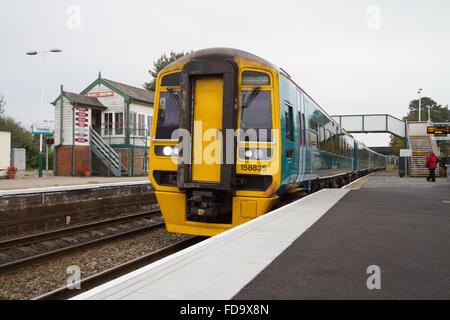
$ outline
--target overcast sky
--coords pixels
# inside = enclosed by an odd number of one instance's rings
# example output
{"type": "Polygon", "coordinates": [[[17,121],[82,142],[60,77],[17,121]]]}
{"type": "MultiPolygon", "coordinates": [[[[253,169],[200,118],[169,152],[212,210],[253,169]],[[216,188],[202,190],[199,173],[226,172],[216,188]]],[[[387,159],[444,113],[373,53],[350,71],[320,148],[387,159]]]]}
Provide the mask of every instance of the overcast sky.
{"type": "MultiPolygon", "coordinates": [[[[409,102],[417,97],[417,88],[423,88],[423,96],[429,96],[442,105],[450,104],[450,0],[408,1],[349,1],[264,1],[212,1],[151,1],[135,0],[121,1],[1,0],[0,5],[0,92],[7,102],[6,111],[27,126],[40,119],[41,57],[24,55],[26,51],[59,48],[64,52],[47,55],[45,63],[45,118],[53,120],[53,106],[49,104],[57,97],[61,83],[66,91],[79,92],[96,79],[100,70],[105,78],[141,87],[144,82],[150,80],[148,71],[159,56],[170,51],[197,50],[212,47],[231,47],[251,52],[281,67],[330,114],[355,114],[388,113],[399,118],[406,115],[409,102]]],[[[368,146],[387,145],[387,134],[357,135],[368,146]]]]}

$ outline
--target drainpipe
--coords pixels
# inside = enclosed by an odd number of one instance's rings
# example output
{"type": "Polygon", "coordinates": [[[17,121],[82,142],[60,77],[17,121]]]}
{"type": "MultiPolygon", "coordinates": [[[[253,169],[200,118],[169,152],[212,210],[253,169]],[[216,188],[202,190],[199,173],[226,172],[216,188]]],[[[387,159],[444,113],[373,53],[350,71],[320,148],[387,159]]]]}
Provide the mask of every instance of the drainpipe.
{"type": "Polygon", "coordinates": [[[130,101],[128,100],[126,100],[126,114],[127,118],[126,135],[126,139],[125,144],[127,145],[128,159],[127,164],[128,162],[128,176],[131,176],[130,156],[130,101]]]}
{"type": "Polygon", "coordinates": [[[53,167],[53,175],[56,176],[56,171],[57,153],[57,149],[58,147],[63,145],[63,101],[64,97],[63,90],[63,86],[61,83],[60,90],[60,140],[58,145],[54,145],[53,148],[54,152],[53,167]]]}
{"type": "Polygon", "coordinates": [[[60,110],[60,140],[59,145],[63,145],[63,101],[64,97],[63,90],[63,85],[61,85],[60,90],[61,101],[60,102],[61,109],[60,110]]]}
{"type": "Polygon", "coordinates": [[[75,105],[73,105],[72,108],[72,146],[72,176],[75,176],[75,171],[74,173],[75,167],[75,140],[74,136],[75,128],[75,105]]]}

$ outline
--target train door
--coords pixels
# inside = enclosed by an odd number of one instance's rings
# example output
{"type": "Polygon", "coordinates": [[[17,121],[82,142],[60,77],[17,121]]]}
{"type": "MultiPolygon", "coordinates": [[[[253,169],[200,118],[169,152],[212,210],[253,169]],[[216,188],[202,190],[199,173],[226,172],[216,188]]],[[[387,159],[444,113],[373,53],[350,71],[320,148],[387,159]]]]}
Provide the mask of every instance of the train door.
{"type": "Polygon", "coordinates": [[[285,140],[284,138],[285,147],[283,148],[285,151],[285,168],[286,176],[288,179],[287,183],[293,183],[296,177],[295,170],[296,164],[294,163],[295,159],[295,149],[294,126],[294,109],[291,103],[285,101],[284,106],[285,131],[285,140]]]}
{"type": "Polygon", "coordinates": [[[193,144],[193,152],[192,181],[220,182],[222,151],[222,120],[223,98],[223,78],[214,76],[204,76],[195,79],[194,89],[193,114],[194,121],[193,144]]]}
{"type": "Polygon", "coordinates": [[[184,65],[181,74],[181,93],[179,127],[181,131],[190,135],[179,139],[190,142],[183,146],[183,150],[188,145],[187,152],[181,151],[178,160],[177,186],[185,190],[211,189],[232,192],[235,185],[235,158],[236,138],[226,141],[225,134],[228,130],[236,130],[237,124],[237,73],[238,68],[236,63],[228,57],[213,55],[208,55],[201,58],[191,60],[184,65]]]}
{"type": "Polygon", "coordinates": [[[305,172],[306,148],[305,120],[305,109],[303,96],[300,91],[297,93],[298,101],[298,120],[299,124],[298,131],[299,139],[298,143],[299,147],[299,158],[297,182],[301,182],[304,178],[305,172]]]}

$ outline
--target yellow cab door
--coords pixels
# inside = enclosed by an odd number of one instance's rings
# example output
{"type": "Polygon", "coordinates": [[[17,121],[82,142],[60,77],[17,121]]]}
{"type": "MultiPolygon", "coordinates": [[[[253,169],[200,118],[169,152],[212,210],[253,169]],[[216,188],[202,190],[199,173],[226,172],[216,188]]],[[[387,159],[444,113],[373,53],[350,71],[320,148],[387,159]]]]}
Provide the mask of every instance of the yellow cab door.
{"type": "Polygon", "coordinates": [[[216,76],[203,76],[194,80],[195,82],[193,111],[194,119],[193,148],[192,181],[198,181],[220,183],[221,177],[222,141],[222,121],[223,99],[223,78],[216,76]]]}

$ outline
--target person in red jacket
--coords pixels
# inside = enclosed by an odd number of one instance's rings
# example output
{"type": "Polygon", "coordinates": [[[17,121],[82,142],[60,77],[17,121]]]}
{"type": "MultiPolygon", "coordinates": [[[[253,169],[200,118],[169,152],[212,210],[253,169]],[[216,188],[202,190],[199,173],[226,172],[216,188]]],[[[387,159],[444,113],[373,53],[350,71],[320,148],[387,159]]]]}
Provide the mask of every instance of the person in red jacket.
{"type": "Polygon", "coordinates": [[[426,177],[427,181],[435,182],[435,170],[439,161],[438,157],[431,151],[430,151],[428,156],[426,158],[426,166],[429,170],[429,174],[427,178],[426,177]]]}

